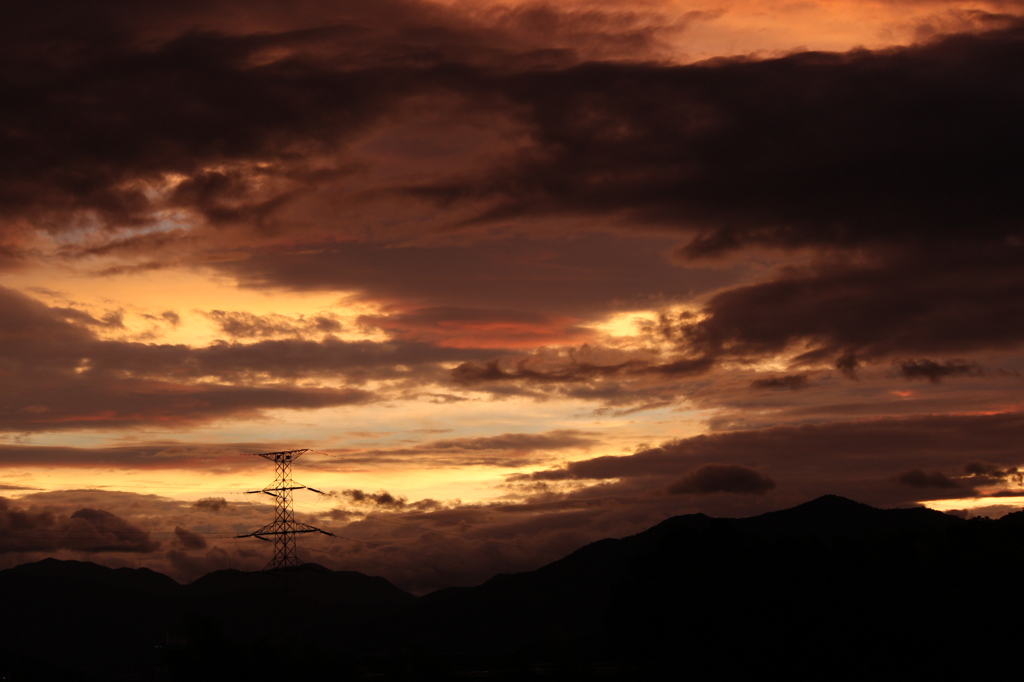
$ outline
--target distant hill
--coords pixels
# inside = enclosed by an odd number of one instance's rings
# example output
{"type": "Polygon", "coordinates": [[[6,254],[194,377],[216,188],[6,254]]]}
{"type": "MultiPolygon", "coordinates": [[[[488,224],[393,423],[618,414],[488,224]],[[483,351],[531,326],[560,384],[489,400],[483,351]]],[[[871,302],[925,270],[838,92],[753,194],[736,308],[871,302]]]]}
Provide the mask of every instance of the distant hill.
{"type": "MultiPolygon", "coordinates": [[[[103,680],[136,679],[144,671],[144,679],[241,679],[240,659],[252,655],[263,658],[256,650],[261,642],[271,647],[320,642],[357,635],[366,619],[380,619],[416,600],[383,578],[346,571],[332,571],[314,563],[272,573],[219,570],[184,586],[150,569],[110,568],[88,562],[47,559],[0,572],[0,588],[6,617],[0,620],[0,674],[7,680],[103,680]],[[274,643],[272,635],[280,628],[287,635],[274,643]]],[[[268,663],[260,663],[260,670],[267,671],[268,663]]]]}
{"type": "Polygon", "coordinates": [[[323,606],[346,604],[407,604],[415,599],[412,595],[397,588],[384,578],[367,576],[361,573],[352,571],[334,571],[314,563],[308,563],[298,567],[281,569],[272,573],[264,572],[246,572],[235,570],[221,570],[205,575],[187,586],[184,590],[191,596],[210,597],[220,595],[267,592],[278,588],[283,581],[294,596],[309,596],[314,598],[323,606]]]}
{"type": "Polygon", "coordinates": [[[186,586],[146,569],[110,569],[84,562],[41,561],[0,572],[0,591],[11,614],[0,626],[0,671],[12,679],[252,679],[330,674],[328,679],[449,679],[467,675],[510,679],[600,676],[604,679],[643,679],[668,673],[715,680],[772,673],[791,678],[850,679],[968,675],[992,652],[1010,652],[1019,635],[1011,617],[1018,607],[1016,580],[1024,567],[1024,511],[996,520],[960,518],[925,509],[881,510],[839,497],[826,496],[794,508],[743,519],[718,519],[699,514],[674,517],[634,536],[595,542],[535,571],[497,576],[476,587],[444,589],[417,599],[380,578],[308,565],[274,574],[216,571],[186,586]]]}
{"type": "Polygon", "coordinates": [[[418,599],[406,622],[406,640],[419,642],[420,650],[457,658],[466,651],[491,652],[490,660],[506,667],[524,659],[594,672],[625,670],[638,675],[646,668],[716,679],[764,675],[770,667],[787,678],[842,679],[934,675],[944,677],[957,670],[967,677],[991,647],[1010,647],[1019,633],[1002,618],[983,614],[1017,607],[1015,584],[1024,566],[1024,513],[997,520],[967,520],[924,508],[881,510],[837,496],[825,496],[794,508],[743,519],[716,519],[700,514],[673,517],[635,536],[596,542],[533,572],[498,576],[477,587],[445,589],[418,599]]]}

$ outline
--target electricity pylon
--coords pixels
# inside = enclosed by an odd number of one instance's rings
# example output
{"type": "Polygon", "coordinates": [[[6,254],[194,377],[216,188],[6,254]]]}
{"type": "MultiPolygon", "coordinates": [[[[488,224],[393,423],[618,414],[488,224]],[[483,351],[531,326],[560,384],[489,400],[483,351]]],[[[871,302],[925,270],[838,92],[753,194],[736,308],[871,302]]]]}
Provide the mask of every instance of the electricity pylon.
{"type": "Polygon", "coordinates": [[[292,500],[294,490],[307,489],[322,495],[321,491],[296,483],[291,477],[291,466],[293,461],[309,450],[307,449],[265,453],[250,453],[276,463],[276,478],[274,482],[261,490],[248,491],[244,494],[264,493],[276,498],[276,514],[273,522],[257,530],[247,534],[236,536],[238,538],[255,537],[268,542],[273,541],[275,545],[275,551],[272,559],[263,570],[268,570],[301,565],[296,552],[296,534],[314,532],[336,537],[331,533],[307,524],[295,521],[292,500]]]}

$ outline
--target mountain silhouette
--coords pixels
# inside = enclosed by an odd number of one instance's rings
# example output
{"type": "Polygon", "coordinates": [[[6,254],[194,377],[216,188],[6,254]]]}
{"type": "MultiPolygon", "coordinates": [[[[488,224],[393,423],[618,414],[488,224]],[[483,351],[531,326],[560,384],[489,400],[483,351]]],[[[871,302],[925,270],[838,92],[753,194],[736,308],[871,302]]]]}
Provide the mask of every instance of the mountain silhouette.
{"type": "Polygon", "coordinates": [[[634,536],[597,541],[535,571],[498,575],[476,587],[452,587],[416,599],[383,579],[311,564],[276,572],[215,571],[186,586],[146,569],[111,569],[84,562],[45,560],[0,572],[0,590],[9,609],[0,631],[0,672],[12,679],[168,679],[252,679],[254,660],[260,677],[329,675],[334,679],[457,679],[468,675],[507,679],[548,678],[642,679],[670,674],[717,679],[772,674],[799,679],[849,679],[968,675],[994,651],[1012,652],[1017,628],[999,614],[1017,612],[1016,579],[1024,565],[1024,511],[997,520],[965,519],[922,508],[881,510],[836,496],[826,496],[786,510],[738,520],[695,514],[674,517],[634,536]]]}
{"type": "Polygon", "coordinates": [[[88,562],[48,558],[37,562],[17,566],[8,570],[12,574],[30,580],[42,581],[52,584],[63,583],[70,584],[101,585],[108,588],[139,591],[144,593],[163,594],[176,590],[179,586],[177,582],[167,576],[147,568],[122,568],[114,569],[88,562]]]}
{"type": "Polygon", "coordinates": [[[295,567],[278,569],[273,572],[247,572],[230,569],[215,571],[196,580],[183,589],[191,597],[211,598],[217,596],[266,592],[277,588],[284,580],[293,597],[314,597],[323,606],[342,604],[407,604],[415,599],[412,595],[397,588],[384,578],[368,576],[355,571],[334,571],[314,563],[307,563],[295,567]]]}

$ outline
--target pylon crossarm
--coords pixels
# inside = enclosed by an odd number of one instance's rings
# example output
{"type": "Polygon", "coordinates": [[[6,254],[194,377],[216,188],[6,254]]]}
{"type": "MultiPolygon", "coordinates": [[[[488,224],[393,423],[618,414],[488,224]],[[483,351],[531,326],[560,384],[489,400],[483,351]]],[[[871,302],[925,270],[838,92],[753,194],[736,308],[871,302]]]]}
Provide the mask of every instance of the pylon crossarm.
{"type": "Polygon", "coordinates": [[[239,535],[234,536],[235,539],[239,539],[253,537],[263,540],[268,541],[267,538],[263,537],[265,535],[274,534],[269,532],[267,533],[254,532],[254,533],[239,535]]]}
{"type": "Polygon", "coordinates": [[[275,487],[268,487],[263,489],[248,491],[244,491],[243,494],[254,494],[261,493],[274,494],[269,491],[278,491],[297,490],[308,489],[319,493],[322,491],[315,490],[306,486],[298,485],[297,486],[275,487]]]}
{"type": "Polygon", "coordinates": [[[299,522],[294,522],[294,527],[301,530],[297,530],[294,532],[317,532],[334,537],[338,537],[334,535],[334,534],[319,528],[306,524],[299,522]]]}
{"type": "Polygon", "coordinates": [[[284,459],[288,461],[293,461],[305,453],[309,451],[308,447],[307,449],[302,449],[286,451],[266,453],[244,453],[249,456],[259,456],[272,461],[277,461],[280,459],[284,459]]]}

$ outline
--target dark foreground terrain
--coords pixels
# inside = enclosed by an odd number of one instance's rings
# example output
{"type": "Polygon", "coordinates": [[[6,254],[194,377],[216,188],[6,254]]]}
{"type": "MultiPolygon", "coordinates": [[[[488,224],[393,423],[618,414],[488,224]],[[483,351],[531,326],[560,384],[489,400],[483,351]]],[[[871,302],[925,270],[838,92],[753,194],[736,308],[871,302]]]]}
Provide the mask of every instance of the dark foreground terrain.
{"type": "Polygon", "coordinates": [[[785,679],[967,679],[1016,653],[1019,579],[1024,569],[1024,511],[996,520],[967,520],[924,509],[882,510],[828,495],[792,509],[744,519],[715,519],[700,514],[676,517],[629,538],[598,541],[534,572],[498,576],[477,587],[445,589],[416,599],[382,579],[310,565],[273,574],[218,571],[185,586],[147,569],[108,569],[91,563],[49,560],[0,571],[0,680],[107,680],[624,679],[779,677],[785,679]]]}

